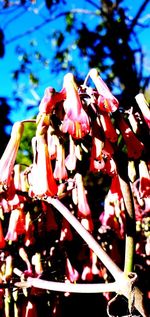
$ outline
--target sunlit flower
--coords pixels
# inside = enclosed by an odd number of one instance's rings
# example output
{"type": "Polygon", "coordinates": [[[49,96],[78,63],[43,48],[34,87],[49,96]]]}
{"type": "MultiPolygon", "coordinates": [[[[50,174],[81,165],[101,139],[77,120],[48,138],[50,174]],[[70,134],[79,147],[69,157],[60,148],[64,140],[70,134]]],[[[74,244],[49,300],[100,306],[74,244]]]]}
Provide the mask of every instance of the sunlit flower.
{"type": "Polygon", "coordinates": [[[88,116],[82,106],[82,104],[78,93],[78,89],[73,76],[70,72],[68,74],[64,76],[64,87],[66,91],[66,98],[63,104],[64,108],[66,115],[65,113],[64,119],[62,123],[61,129],[64,133],[68,132],[70,134],[75,138],[81,138],[85,136],[89,131],[90,129],[88,116]]]}
{"type": "Polygon", "coordinates": [[[132,107],[127,111],[125,112],[129,114],[128,117],[129,122],[134,133],[137,134],[139,130],[138,122],[134,113],[133,112],[133,107],[132,107]]]}
{"type": "Polygon", "coordinates": [[[115,175],[112,179],[111,185],[107,195],[105,198],[104,205],[104,212],[101,214],[99,218],[103,226],[110,226],[117,234],[121,239],[124,238],[125,228],[125,210],[122,193],[120,187],[119,178],[118,180],[118,175],[115,175]]]}
{"type": "Polygon", "coordinates": [[[81,221],[82,224],[87,230],[92,232],[93,230],[93,223],[91,215],[91,212],[86,195],[86,192],[83,184],[82,175],[78,173],[76,173],[75,178],[76,182],[77,194],[77,204],[78,210],[77,215],[81,221]]]}
{"type": "Polygon", "coordinates": [[[65,150],[62,144],[61,145],[59,141],[57,143],[57,153],[56,157],[55,166],[54,170],[53,175],[55,179],[60,181],[65,180],[68,178],[67,169],[66,171],[65,162],[65,150]]]}
{"type": "Polygon", "coordinates": [[[86,265],[84,265],[83,267],[82,276],[81,274],[81,279],[84,281],[92,281],[93,279],[93,275],[92,268],[90,266],[86,265]]]}
{"type": "Polygon", "coordinates": [[[13,269],[13,259],[12,255],[8,255],[5,260],[5,267],[4,280],[6,281],[10,281],[11,277],[12,279],[13,269]]]}
{"type": "Polygon", "coordinates": [[[31,219],[30,213],[28,211],[25,216],[25,232],[24,243],[26,247],[27,247],[34,244],[35,243],[35,239],[34,235],[35,229],[34,225],[31,219]]]}
{"type": "Polygon", "coordinates": [[[101,122],[105,135],[105,137],[109,139],[112,142],[116,142],[118,138],[117,132],[116,131],[113,125],[110,117],[109,114],[105,113],[101,114],[100,117],[101,122]]]}
{"type": "Polygon", "coordinates": [[[49,126],[47,132],[47,136],[48,152],[51,160],[56,158],[57,152],[57,146],[56,146],[58,141],[58,137],[54,134],[51,126],[49,126]]]}
{"type": "Polygon", "coordinates": [[[25,251],[24,247],[20,247],[19,250],[19,255],[21,258],[25,263],[27,267],[27,270],[25,271],[28,276],[28,272],[29,274],[29,276],[32,272],[32,268],[31,264],[29,260],[29,258],[26,251],[25,251]]]}
{"type": "Polygon", "coordinates": [[[60,241],[65,241],[63,240],[67,241],[65,240],[72,241],[73,239],[73,235],[71,230],[70,223],[64,218],[63,217],[61,230],[60,237],[60,241]]]}
{"type": "Polygon", "coordinates": [[[117,167],[115,162],[113,158],[113,156],[112,158],[109,154],[108,156],[104,157],[105,164],[103,168],[101,169],[104,174],[109,174],[107,175],[112,176],[116,175],[117,171],[117,167]]]}
{"type": "Polygon", "coordinates": [[[40,103],[39,107],[39,111],[40,113],[44,113],[49,114],[54,108],[56,104],[57,103],[65,99],[66,96],[65,89],[62,89],[62,91],[58,92],[57,93],[53,87],[47,87],[45,90],[44,95],[40,103]]]}
{"type": "Polygon", "coordinates": [[[104,167],[105,163],[102,156],[102,150],[104,146],[104,142],[100,139],[96,137],[93,137],[92,140],[92,145],[90,161],[90,165],[89,170],[93,172],[95,171],[99,171],[104,167]]]}
{"type": "Polygon", "coordinates": [[[34,272],[36,277],[40,277],[43,272],[43,267],[41,261],[41,254],[37,252],[32,256],[32,265],[34,265],[34,272]]]}
{"type": "Polygon", "coordinates": [[[99,94],[98,103],[98,107],[99,105],[100,110],[107,112],[113,112],[117,110],[119,106],[119,102],[118,101],[113,95],[106,84],[105,83],[99,75],[97,70],[95,69],[91,69],[89,73],[89,74],[95,85],[99,94]]]}
{"type": "Polygon", "coordinates": [[[20,178],[21,170],[21,165],[19,164],[15,164],[14,167],[14,185],[16,190],[22,190],[21,185],[21,176],[20,178]]]}
{"type": "Polygon", "coordinates": [[[150,128],[150,111],[149,106],[143,94],[141,93],[139,93],[139,94],[135,96],[136,101],[142,113],[144,119],[149,128],[150,128]]]}
{"type": "Polygon", "coordinates": [[[144,146],[142,142],[140,142],[136,136],[130,128],[122,116],[120,115],[118,119],[118,125],[121,132],[124,140],[126,144],[127,148],[127,153],[129,158],[133,158],[136,159],[140,157],[144,149],[144,146]]]}
{"type": "Polygon", "coordinates": [[[150,197],[150,177],[147,166],[146,162],[142,160],[140,160],[139,167],[139,175],[140,179],[139,188],[140,197],[143,198],[143,197],[147,198],[145,197],[150,197]]]}
{"type": "Polygon", "coordinates": [[[19,122],[16,122],[13,126],[10,139],[4,152],[1,158],[0,163],[0,192],[2,192],[7,189],[10,185],[11,180],[14,166],[18,150],[23,132],[24,127],[23,123],[19,122]]]}
{"type": "Polygon", "coordinates": [[[85,189],[83,183],[82,175],[78,173],[76,173],[75,177],[77,189],[78,208],[78,217],[82,217],[81,218],[90,216],[91,214],[91,212],[86,195],[85,189]]]}
{"type": "Polygon", "coordinates": [[[77,157],[76,156],[75,149],[75,145],[71,135],[69,135],[69,153],[65,159],[65,165],[67,169],[71,171],[75,170],[76,166],[77,157]]]}
{"type": "Polygon", "coordinates": [[[68,257],[66,259],[66,276],[68,280],[72,283],[76,282],[79,278],[79,274],[75,268],[74,269],[68,257]]]}
{"type": "Polygon", "coordinates": [[[20,208],[16,209],[14,209],[12,210],[10,215],[8,229],[5,238],[5,240],[10,241],[17,241],[18,237],[18,235],[24,234],[25,232],[25,216],[24,211],[20,208]]]}
{"type": "Polygon", "coordinates": [[[32,169],[30,177],[30,188],[29,192],[30,196],[39,197],[41,198],[47,196],[52,196],[56,195],[57,191],[57,185],[53,176],[52,166],[51,165],[51,161],[49,157],[47,144],[44,135],[41,135],[37,136],[37,150],[34,154],[34,160],[32,169]]]}

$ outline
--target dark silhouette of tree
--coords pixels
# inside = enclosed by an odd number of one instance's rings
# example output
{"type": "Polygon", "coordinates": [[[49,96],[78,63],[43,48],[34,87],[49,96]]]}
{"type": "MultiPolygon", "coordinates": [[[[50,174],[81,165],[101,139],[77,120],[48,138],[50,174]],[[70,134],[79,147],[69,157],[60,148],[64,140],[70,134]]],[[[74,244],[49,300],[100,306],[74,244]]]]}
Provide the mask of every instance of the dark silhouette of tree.
{"type": "Polygon", "coordinates": [[[1,97],[0,98],[0,110],[1,114],[0,127],[0,140],[1,138],[0,147],[0,157],[1,157],[4,150],[6,146],[9,139],[9,135],[6,133],[5,128],[7,126],[11,124],[9,119],[8,117],[10,106],[8,104],[6,99],[1,97]]]}

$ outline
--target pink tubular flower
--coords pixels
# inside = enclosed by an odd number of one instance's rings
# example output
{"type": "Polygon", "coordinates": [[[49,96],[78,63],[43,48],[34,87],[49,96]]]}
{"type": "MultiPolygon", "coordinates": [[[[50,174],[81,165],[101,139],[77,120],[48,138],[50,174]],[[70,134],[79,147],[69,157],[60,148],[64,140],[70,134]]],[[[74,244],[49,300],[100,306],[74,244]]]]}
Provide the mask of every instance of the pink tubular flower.
{"type": "Polygon", "coordinates": [[[58,139],[57,146],[57,153],[55,165],[54,171],[53,173],[54,179],[59,180],[59,181],[66,180],[68,177],[67,171],[65,165],[65,150],[62,144],[61,145],[58,139]]]}
{"type": "Polygon", "coordinates": [[[64,133],[68,132],[70,134],[75,138],[80,138],[84,137],[87,133],[89,133],[90,128],[88,116],[84,110],[78,93],[78,89],[73,76],[70,72],[64,77],[64,86],[66,93],[66,98],[63,104],[64,105],[64,109],[66,114],[63,121],[61,129],[64,133]]]}
{"type": "Polygon", "coordinates": [[[139,189],[140,196],[141,198],[145,198],[150,197],[150,177],[147,166],[146,162],[142,160],[140,160],[139,167],[139,174],[140,178],[139,189]]]}
{"type": "Polygon", "coordinates": [[[91,69],[89,74],[95,85],[99,94],[98,103],[98,107],[99,105],[100,110],[107,112],[113,112],[117,110],[119,106],[119,102],[118,101],[112,94],[108,87],[99,75],[97,70],[95,69],[91,69]]]}
{"type": "Polygon", "coordinates": [[[44,96],[41,101],[39,107],[39,111],[40,113],[44,113],[49,114],[54,108],[56,104],[56,103],[60,102],[65,99],[66,93],[65,94],[65,89],[61,89],[63,90],[59,92],[56,92],[54,88],[50,87],[49,87],[45,89],[44,96]]]}
{"type": "Polygon", "coordinates": [[[150,128],[150,111],[149,106],[143,94],[141,93],[139,93],[135,98],[138,105],[142,113],[144,119],[149,128],[150,128]]]}
{"type": "Polygon", "coordinates": [[[60,241],[69,240],[67,241],[72,241],[73,239],[73,235],[71,231],[70,223],[64,218],[63,218],[62,222],[62,226],[60,236],[60,241]]]}
{"type": "Polygon", "coordinates": [[[34,225],[31,219],[30,214],[28,211],[25,216],[25,232],[24,243],[26,247],[27,247],[34,244],[35,242],[34,232],[35,230],[34,225]]]}
{"type": "Polygon", "coordinates": [[[81,274],[81,279],[84,281],[92,281],[93,279],[93,275],[92,268],[90,266],[86,265],[84,265],[83,267],[82,276],[81,274]]]}
{"type": "Polygon", "coordinates": [[[58,137],[54,134],[53,133],[52,127],[50,126],[49,125],[47,132],[47,139],[48,149],[49,155],[51,160],[56,158],[57,151],[57,147],[56,146],[58,141],[58,137]]]}
{"type": "Polygon", "coordinates": [[[11,211],[9,222],[8,230],[6,236],[5,235],[5,240],[10,241],[17,241],[18,235],[24,234],[25,232],[25,215],[23,210],[18,208],[11,211]]]}
{"type": "Polygon", "coordinates": [[[124,140],[126,144],[127,148],[128,157],[130,158],[137,159],[140,157],[144,149],[144,147],[143,143],[138,140],[136,136],[130,128],[122,116],[121,115],[119,116],[118,125],[120,130],[122,134],[124,140]]]}
{"type": "Polygon", "coordinates": [[[75,177],[77,189],[78,208],[78,216],[82,218],[85,217],[89,217],[91,215],[91,211],[88,203],[85,191],[82,178],[82,175],[78,173],[76,173],[75,177]]]}
{"type": "Polygon", "coordinates": [[[108,193],[105,199],[104,206],[104,212],[101,214],[99,218],[103,226],[109,226],[117,233],[118,237],[122,239],[124,238],[125,226],[125,212],[122,194],[118,177],[118,175],[116,175],[112,178],[112,182],[108,193]]]}
{"type": "Polygon", "coordinates": [[[105,113],[101,114],[100,117],[101,122],[106,138],[110,140],[112,142],[116,142],[118,138],[118,136],[115,129],[113,125],[110,117],[109,114],[105,113]]]}
{"type": "Polygon", "coordinates": [[[0,161],[0,192],[2,192],[7,189],[10,185],[13,170],[17,154],[21,139],[23,132],[24,127],[23,123],[19,122],[16,122],[13,126],[11,134],[11,137],[3,154],[0,161]]]}
{"type": "Polygon", "coordinates": [[[77,194],[77,199],[78,211],[77,216],[81,219],[81,223],[88,231],[92,232],[93,230],[93,223],[91,215],[91,211],[87,200],[86,193],[84,187],[82,178],[81,174],[77,173],[76,172],[75,178],[76,182],[77,194]]]}
{"type": "Polygon", "coordinates": [[[104,174],[109,174],[107,175],[112,176],[116,175],[117,171],[117,167],[115,162],[113,158],[113,156],[112,158],[109,154],[106,158],[105,156],[105,164],[103,168],[101,169],[104,174]]]}
{"type": "Polygon", "coordinates": [[[96,137],[93,137],[92,141],[92,145],[90,161],[90,165],[89,170],[93,172],[95,171],[99,171],[104,168],[105,163],[102,156],[102,150],[104,146],[104,142],[100,139],[96,137]]]}
{"type": "Polygon", "coordinates": [[[72,283],[76,282],[79,278],[79,274],[75,268],[74,269],[69,259],[67,257],[66,259],[66,275],[68,280],[72,283]]]}
{"type": "Polygon", "coordinates": [[[71,135],[69,135],[69,153],[68,155],[65,159],[65,165],[67,169],[71,171],[75,170],[76,166],[77,156],[76,158],[75,149],[75,145],[71,135]]]}
{"type": "Polygon", "coordinates": [[[30,196],[34,197],[38,196],[37,197],[41,198],[47,196],[52,196],[56,195],[57,191],[57,185],[53,176],[52,166],[51,165],[51,161],[49,157],[47,144],[44,135],[38,135],[37,138],[37,153],[34,153],[37,157],[34,158],[33,168],[31,172],[30,181],[31,183],[29,191],[30,196]]]}

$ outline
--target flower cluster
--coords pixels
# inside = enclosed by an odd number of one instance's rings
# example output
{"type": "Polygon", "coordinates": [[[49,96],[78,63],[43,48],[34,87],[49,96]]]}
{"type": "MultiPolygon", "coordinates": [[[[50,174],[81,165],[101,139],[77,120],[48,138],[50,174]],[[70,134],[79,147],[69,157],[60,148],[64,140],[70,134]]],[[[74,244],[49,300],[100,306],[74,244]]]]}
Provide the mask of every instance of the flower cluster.
{"type": "MultiPolygon", "coordinates": [[[[36,127],[36,133],[31,142],[33,157],[32,164],[25,168],[20,164],[16,163],[17,152],[19,147],[25,122],[18,122],[14,124],[10,140],[0,161],[0,279],[2,284],[10,283],[14,277],[13,268],[16,266],[24,272],[24,276],[45,277],[52,280],[64,281],[68,283],[102,281],[108,282],[110,277],[106,269],[99,260],[93,251],[83,243],[66,219],[61,216],[55,208],[48,203],[47,197],[59,198],[86,230],[90,232],[118,264],[121,268],[123,264],[120,248],[125,237],[126,227],[126,208],[120,182],[118,164],[118,157],[121,150],[128,161],[128,178],[133,196],[137,227],[141,228],[144,221],[149,218],[150,206],[150,180],[148,151],[140,134],[135,132],[140,131],[142,118],[144,124],[149,126],[148,107],[146,100],[143,116],[141,102],[137,99],[139,107],[140,121],[134,113],[134,108],[132,112],[122,113],[119,102],[113,95],[98,73],[96,69],[91,69],[83,85],[78,85],[73,75],[69,73],[64,76],[63,86],[60,92],[51,87],[47,87],[39,105],[39,111],[35,121],[36,127]],[[102,182],[99,186],[100,201],[93,191],[93,198],[89,194],[89,183],[90,175],[96,175],[102,182]],[[103,179],[106,175],[109,179],[107,193],[103,194],[103,179]],[[87,85],[89,79],[93,82],[94,87],[87,85]]],[[[60,298],[34,288],[29,292],[23,288],[23,293],[15,290],[15,295],[7,288],[0,293],[0,310],[5,310],[5,317],[9,316],[12,301],[15,316],[38,316],[38,310],[46,309],[45,317],[51,312],[51,316],[61,316],[59,310],[60,298]],[[40,295],[43,299],[43,304],[37,302],[40,295]],[[47,305],[49,300],[53,301],[51,305],[47,305]]],[[[141,252],[148,262],[149,252],[149,229],[145,232],[143,228],[142,237],[137,240],[137,254],[141,252]]],[[[68,293],[65,293],[62,298],[72,296],[68,293]]]]}

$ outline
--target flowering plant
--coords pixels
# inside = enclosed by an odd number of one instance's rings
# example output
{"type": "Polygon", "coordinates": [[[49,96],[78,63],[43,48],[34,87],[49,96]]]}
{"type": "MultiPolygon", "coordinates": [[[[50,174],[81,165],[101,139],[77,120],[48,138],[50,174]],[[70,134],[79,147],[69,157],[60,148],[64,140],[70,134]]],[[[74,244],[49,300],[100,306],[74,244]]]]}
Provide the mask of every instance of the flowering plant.
{"type": "MultiPolygon", "coordinates": [[[[138,256],[142,259],[145,270],[149,264],[149,231],[143,228],[143,223],[149,219],[150,206],[149,201],[150,190],[149,159],[149,153],[141,131],[141,125],[145,126],[144,133],[147,138],[149,123],[147,102],[142,98],[146,111],[142,112],[141,98],[136,97],[137,105],[135,112],[139,111],[139,116],[134,117],[138,133],[136,134],[130,121],[131,113],[122,111],[119,101],[113,95],[98,73],[96,69],[91,69],[83,85],[77,85],[76,80],[71,73],[65,75],[62,90],[57,93],[51,86],[46,89],[39,106],[39,112],[35,121],[36,133],[31,141],[33,154],[33,160],[31,165],[27,167],[15,163],[25,121],[14,125],[10,140],[0,161],[0,208],[1,212],[0,233],[0,275],[2,288],[0,305],[0,310],[8,317],[13,308],[13,316],[18,317],[40,316],[44,312],[46,316],[69,316],[68,302],[72,308],[74,298],[72,294],[79,293],[90,294],[97,293],[98,307],[104,306],[104,316],[111,316],[115,292],[117,297],[121,296],[127,299],[126,313],[131,316],[133,312],[137,311],[143,316],[148,316],[147,310],[143,303],[143,291],[147,301],[149,297],[149,291],[147,286],[141,290],[136,286],[137,262],[138,256]],[[94,88],[87,84],[89,80],[93,80],[94,88]]],[[[93,311],[87,309],[86,316],[90,311],[93,317],[93,311]]],[[[90,307],[90,303],[85,306],[90,307]]],[[[120,313],[122,308],[120,304],[120,313]]]]}

